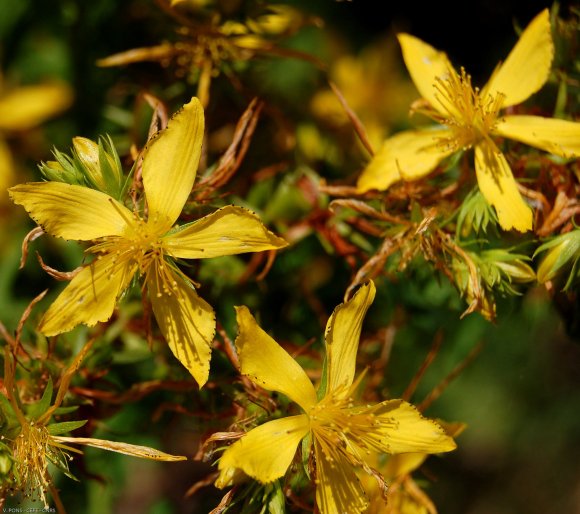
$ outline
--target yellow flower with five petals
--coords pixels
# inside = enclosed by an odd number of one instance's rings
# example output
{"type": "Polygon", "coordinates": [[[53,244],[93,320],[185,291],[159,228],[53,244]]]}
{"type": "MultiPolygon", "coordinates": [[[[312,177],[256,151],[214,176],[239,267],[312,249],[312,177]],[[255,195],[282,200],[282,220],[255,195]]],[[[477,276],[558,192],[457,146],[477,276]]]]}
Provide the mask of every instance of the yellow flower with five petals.
{"type": "Polygon", "coordinates": [[[487,84],[481,90],[472,86],[470,77],[462,69],[460,75],[454,70],[445,53],[408,34],[398,35],[404,60],[412,79],[425,102],[424,108],[420,110],[441,125],[436,127],[405,131],[386,140],[359,178],[357,186],[360,193],[373,189],[384,190],[398,180],[416,180],[432,172],[443,159],[458,151],[473,148],[475,155],[475,169],[479,188],[488,202],[495,207],[501,227],[506,230],[513,229],[523,232],[532,229],[532,211],[520,194],[507,160],[491,136],[506,137],[566,158],[580,156],[580,123],[528,115],[500,115],[500,110],[521,103],[542,87],[548,78],[554,53],[548,9],[536,16],[523,32],[505,62],[496,68],[487,84]]]}
{"type": "Polygon", "coordinates": [[[284,394],[301,407],[304,413],[270,421],[253,429],[228,448],[219,460],[220,474],[215,484],[219,487],[229,485],[237,469],[263,483],[271,482],[285,475],[294,457],[299,443],[306,437],[311,437],[316,465],[316,502],[322,514],[348,513],[353,514],[363,513],[369,503],[356,475],[357,468],[365,468],[365,460],[368,450],[393,454],[409,452],[435,453],[453,450],[456,444],[437,423],[422,417],[413,406],[401,400],[391,400],[372,405],[358,405],[352,397],[359,382],[354,380],[357,349],[364,317],[374,298],[375,288],[373,282],[368,282],[359,289],[352,299],[336,308],[327,323],[325,341],[328,368],[326,386],[322,398],[318,399],[316,390],[305,372],[295,360],[259,327],[246,307],[237,307],[238,337],[235,343],[238,350],[241,373],[263,388],[284,394]]]}
{"type": "Polygon", "coordinates": [[[95,256],[92,262],[78,273],[47,310],[38,329],[48,337],[68,331],[82,323],[90,326],[110,319],[118,298],[136,274],[144,277],[156,320],[173,353],[189,371],[201,387],[207,381],[212,342],[215,331],[215,316],[212,307],[198,296],[190,280],[177,267],[171,259],[197,259],[282,248],[288,244],[269,231],[253,213],[240,207],[227,206],[190,224],[174,227],[194,183],[201,151],[204,128],[203,110],[199,101],[195,97],[170,120],[166,129],[157,134],[145,152],[142,165],[142,175],[147,205],[147,217],[131,211],[117,200],[102,192],[84,187],[57,182],[28,183],[12,187],[9,192],[15,203],[23,206],[31,216],[48,234],[66,239],[96,242],[86,251],[95,256]]]}

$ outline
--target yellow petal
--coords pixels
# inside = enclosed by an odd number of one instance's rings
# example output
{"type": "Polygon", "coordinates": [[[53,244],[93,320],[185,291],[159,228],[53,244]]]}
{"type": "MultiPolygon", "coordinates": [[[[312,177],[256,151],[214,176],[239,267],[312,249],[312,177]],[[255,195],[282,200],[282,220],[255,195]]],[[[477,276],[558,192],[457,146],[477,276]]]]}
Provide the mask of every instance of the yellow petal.
{"type": "Polygon", "coordinates": [[[567,158],[580,156],[580,123],[557,119],[523,115],[514,115],[501,118],[497,123],[493,132],[507,138],[516,140],[557,155],[567,158]]]}
{"type": "Polygon", "coordinates": [[[254,382],[265,389],[282,393],[297,403],[307,412],[317,401],[315,389],[305,372],[296,361],[263,330],[258,325],[246,306],[236,307],[236,315],[238,326],[238,336],[235,342],[238,351],[240,363],[240,371],[254,382]]]}
{"type": "Polygon", "coordinates": [[[401,400],[389,400],[373,406],[353,409],[359,417],[367,412],[374,420],[366,434],[360,437],[360,444],[365,446],[369,449],[391,454],[415,452],[424,453],[436,453],[450,451],[456,448],[455,442],[440,425],[430,419],[424,418],[414,406],[401,400]]]}
{"type": "Polygon", "coordinates": [[[8,195],[7,188],[11,186],[14,182],[15,178],[14,165],[9,147],[4,140],[0,138],[0,205],[4,205],[8,203],[8,195]]]}
{"type": "Polygon", "coordinates": [[[26,86],[15,89],[0,97],[0,130],[25,130],[37,126],[47,119],[68,108],[72,102],[73,96],[71,88],[63,83],[53,83],[38,85],[26,86]]]}
{"type": "Polygon", "coordinates": [[[195,178],[200,157],[204,131],[204,118],[203,109],[197,97],[193,99],[187,104],[170,119],[167,128],[158,133],[148,146],[144,155],[142,176],[149,210],[149,222],[155,226],[158,233],[163,233],[169,229],[177,219],[191,191],[195,178]]]}
{"type": "Polygon", "coordinates": [[[428,454],[424,453],[404,453],[402,454],[396,454],[389,457],[383,469],[380,470],[383,476],[388,479],[395,479],[410,473],[419,468],[427,458],[428,454]]]}
{"type": "Polygon", "coordinates": [[[483,90],[483,96],[487,94],[494,96],[500,93],[504,96],[503,107],[519,104],[536,92],[544,85],[548,78],[554,54],[554,47],[552,39],[548,8],[533,19],[523,33],[503,64],[496,70],[483,90]]]}
{"type": "Polygon", "coordinates": [[[191,259],[198,258],[206,258],[250,252],[258,252],[287,246],[287,242],[275,235],[266,228],[255,214],[241,207],[227,206],[193,223],[177,230],[164,238],[165,247],[168,253],[174,257],[191,259]]]}
{"type": "Polygon", "coordinates": [[[532,211],[521,196],[517,188],[517,184],[513,176],[510,168],[503,154],[486,142],[482,142],[475,147],[475,164],[478,186],[488,203],[495,207],[500,225],[505,230],[515,229],[521,232],[532,230],[532,211]]]}
{"type": "Polygon", "coordinates": [[[339,388],[344,388],[344,395],[348,394],[348,390],[354,381],[356,358],[363,321],[367,311],[376,296],[374,282],[370,281],[361,286],[353,298],[335,308],[327,323],[325,335],[326,349],[328,361],[328,392],[331,393],[339,388]]]}
{"type": "Polygon", "coordinates": [[[368,500],[356,474],[355,469],[345,456],[330,445],[325,445],[323,441],[315,440],[316,473],[317,477],[316,502],[321,514],[335,514],[339,513],[360,514],[368,507],[368,500]]]}
{"type": "Polygon", "coordinates": [[[70,437],[60,436],[53,436],[52,439],[61,442],[85,445],[136,457],[159,461],[180,461],[187,460],[187,457],[171,455],[153,448],[144,446],[98,439],[92,438],[70,437]]]}
{"type": "Polygon", "coordinates": [[[105,254],[99,256],[90,264],[74,277],[45,313],[39,325],[39,331],[46,335],[50,336],[69,331],[80,324],[92,326],[99,322],[107,321],[111,317],[118,297],[128,285],[136,269],[129,260],[119,260],[117,255],[113,254],[109,255],[105,254]]]}
{"type": "Polygon", "coordinates": [[[49,234],[66,239],[86,241],[106,236],[121,236],[126,233],[135,216],[119,202],[102,192],[85,187],[57,182],[39,182],[18,185],[9,189],[10,196],[15,203],[23,206],[32,218],[49,234]]]}
{"type": "Polygon", "coordinates": [[[372,189],[385,190],[398,180],[415,180],[423,177],[433,171],[442,160],[453,152],[448,146],[443,144],[443,140],[453,137],[452,133],[444,129],[438,129],[412,130],[399,133],[386,140],[359,177],[357,184],[358,192],[364,192],[372,189]]]}
{"type": "Polygon", "coordinates": [[[416,37],[404,33],[397,36],[402,49],[403,57],[404,61],[413,81],[421,96],[443,115],[447,115],[453,107],[447,104],[441,105],[441,97],[438,93],[436,87],[437,79],[444,80],[451,73],[456,73],[447,56],[444,52],[438,50],[416,37]]]}
{"type": "Polygon", "coordinates": [[[239,468],[251,477],[263,483],[268,483],[281,477],[285,474],[293,459],[298,445],[309,431],[309,423],[306,415],[297,415],[283,418],[268,422],[250,431],[226,450],[219,461],[218,467],[221,472],[216,484],[219,488],[227,485],[227,478],[231,473],[231,468],[239,468]]]}
{"type": "Polygon", "coordinates": [[[174,273],[164,261],[157,261],[152,265],[147,277],[147,284],[154,314],[161,331],[174,355],[188,370],[201,387],[206,383],[209,373],[211,346],[215,332],[215,314],[211,306],[197,295],[193,287],[174,273]]]}

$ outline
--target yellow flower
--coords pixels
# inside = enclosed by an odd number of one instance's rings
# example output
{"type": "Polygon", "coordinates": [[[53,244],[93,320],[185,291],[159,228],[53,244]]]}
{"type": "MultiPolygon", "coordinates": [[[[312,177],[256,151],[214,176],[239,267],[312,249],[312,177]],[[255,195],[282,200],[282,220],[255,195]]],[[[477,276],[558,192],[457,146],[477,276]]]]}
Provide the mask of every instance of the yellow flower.
{"type": "Polygon", "coordinates": [[[358,383],[354,381],[356,356],[363,319],[375,295],[374,283],[370,282],[361,287],[351,300],[337,307],[328,321],[325,336],[328,367],[326,386],[320,400],[305,371],[269,336],[258,325],[246,307],[237,307],[239,335],[236,341],[242,374],[263,388],[284,394],[300,406],[304,413],[267,422],[249,432],[225,451],[219,462],[220,475],[215,483],[219,487],[228,486],[236,468],[264,484],[284,476],[293,459],[299,442],[309,435],[313,443],[316,466],[316,503],[323,514],[349,513],[354,514],[363,512],[369,504],[355,473],[358,467],[365,467],[364,460],[369,450],[389,453],[418,452],[428,453],[449,451],[455,448],[455,443],[438,424],[422,417],[413,406],[401,400],[392,400],[373,405],[357,405],[353,398],[358,383]]]}
{"type": "Polygon", "coordinates": [[[69,383],[92,344],[90,341],[79,353],[69,367],[62,375],[54,404],[50,405],[53,393],[52,381],[49,381],[40,400],[30,405],[26,414],[21,407],[22,403],[20,394],[16,385],[16,361],[6,346],[4,350],[4,379],[5,392],[0,392],[0,412],[2,416],[2,440],[8,444],[0,443],[0,447],[4,468],[0,480],[0,498],[4,498],[7,493],[21,492],[25,497],[38,497],[48,509],[46,493],[50,491],[54,497],[58,495],[49,471],[49,463],[61,470],[69,477],[74,478],[70,473],[68,463],[72,458],[71,453],[82,454],[82,451],[68,445],[77,444],[99,448],[136,457],[159,461],[181,461],[187,458],[183,456],[175,456],[149,447],[94,438],[74,437],[62,435],[80,428],[87,421],[69,421],[50,423],[51,417],[55,414],[68,390],[69,383]]]}
{"type": "MultiPolygon", "coordinates": [[[[3,91],[0,95],[0,133],[9,133],[31,129],[68,107],[72,101],[72,93],[70,87],[62,83],[50,83],[24,86],[17,88],[3,91]]],[[[16,174],[14,170],[14,165],[11,153],[3,137],[0,137],[0,205],[7,203],[8,198],[5,190],[14,183],[16,174]]]]}
{"type": "MultiPolygon", "coordinates": [[[[387,135],[389,127],[401,122],[408,113],[407,104],[413,100],[415,93],[412,83],[408,78],[402,76],[398,63],[398,55],[394,44],[390,37],[387,41],[371,45],[362,50],[358,56],[349,55],[341,56],[330,68],[330,79],[338,88],[351,109],[355,112],[364,126],[369,140],[373,147],[378,147],[387,135]]],[[[317,118],[334,127],[348,126],[351,122],[337,95],[329,88],[315,94],[311,102],[312,112],[317,118]]]]}
{"type": "Polygon", "coordinates": [[[142,175],[147,204],[147,218],[134,213],[105,193],[85,187],[56,182],[21,184],[10,189],[12,200],[24,207],[45,232],[57,237],[82,241],[97,241],[88,251],[96,258],[76,275],[44,315],[38,330],[49,336],[68,331],[82,323],[90,326],[111,318],[118,297],[125,290],[136,273],[144,277],[155,317],[172,351],[201,386],[207,381],[212,340],[215,332],[215,316],[212,307],[198,296],[191,282],[168,258],[193,259],[260,251],[284,247],[287,243],[267,230],[254,214],[239,207],[227,206],[190,224],[172,229],[193,186],[201,151],[204,127],[203,108],[195,98],[170,120],[168,127],[157,136],[146,150],[142,166],[142,175]]]}
{"type": "Polygon", "coordinates": [[[470,77],[463,69],[459,75],[452,67],[446,55],[420,40],[408,34],[399,35],[404,60],[411,76],[426,105],[421,110],[441,125],[436,127],[405,131],[387,139],[359,178],[358,189],[362,192],[372,189],[384,190],[398,180],[416,180],[432,172],[443,159],[457,151],[474,148],[476,174],[480,190],[488,202],[495,207],[500,225],[506,230],[515,229],[523,232],[532,229],[532,211],[520,194],[508,163],[491,136],[498,136],[513,139],[563,157],[580,156],[580,123],[526,115],[500,115],[500,110],[521,103],[543,86],[549,74],[554,52],[548,10],[543,10],[527,27],[504,63],[497,67],[486,86],[481,89],[473,88],[470,77]]]}
{"type": "MultiPolygon", "coordinates": [[[[365,514],[437,514],[437,509],[429,497],[413,479],[411,473],[420,468],[429,455],[422,453],[408,453],[388,456],[371,453],[367,459],[368,465],[382,475],[388,487],[385,498],[384,490],[376,481],[367,475],[360,478],[369,498],[370,505],[365,514]]],[[[467,426],[462,423],[448,423],[440,422],[448,435],[456,438],[467,426]]]]}

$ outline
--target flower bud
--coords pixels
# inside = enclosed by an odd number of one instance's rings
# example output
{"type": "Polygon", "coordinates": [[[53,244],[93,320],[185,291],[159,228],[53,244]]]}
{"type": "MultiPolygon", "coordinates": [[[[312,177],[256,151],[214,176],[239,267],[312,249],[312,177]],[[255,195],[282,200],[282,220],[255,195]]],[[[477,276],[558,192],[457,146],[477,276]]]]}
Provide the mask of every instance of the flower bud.
{"type": "Polygon", "coordinates": [[[114,197],[118,197],[122,188],[122,167],[116,151],[109,136],[105,138],[101,137],[98,144],[88,138],[80,137],[73,138],[74,156],[75,160],[82,172],[88,184],[93,187],[114,197]]]}
{"type": "Polygon", "coordinates": [[[104,190],[106,186],[100,170],[99,161],[99,146],[93,141],[84,137],[73,137],[73,145],[76,157],[81,164],[85,174],[94,185],[100,190],[104,190]]]}
{"type": "Polygon", "coordinates": [[[572,231],[558,236],[539,247],[536,251],[534,255],[542,252],[547,251],[537,270],[537,279],[539,283],[544,283],[553,279],[562,274],[567,270],[571,268],[572,272],[568,278],[564,287],[564,291],[570,286],[575,277],[578,273],[577,264],[580,259],[580,229],[576,229],[572,231]]]}

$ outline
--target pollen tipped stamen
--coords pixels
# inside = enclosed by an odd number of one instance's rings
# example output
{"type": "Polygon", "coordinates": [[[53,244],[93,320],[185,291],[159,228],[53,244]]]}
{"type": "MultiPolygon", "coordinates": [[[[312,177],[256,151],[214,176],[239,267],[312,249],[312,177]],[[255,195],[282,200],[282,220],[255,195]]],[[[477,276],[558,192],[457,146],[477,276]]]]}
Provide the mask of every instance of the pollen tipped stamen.
{"type": "Polygon", "coordinates": [[[70,457],[60,446],[53,441],[46,427],[32,423],[22,426],[22,430],[13,443],[14,470],[12,480],[15,486],[27,497],[33,498],[37,495],[47,509],[49,507],[46,496],[51,486],[51,480],[48,471],[48,463],[50,462],[61,468],[68,470],[68,461],[70,457]]]}

